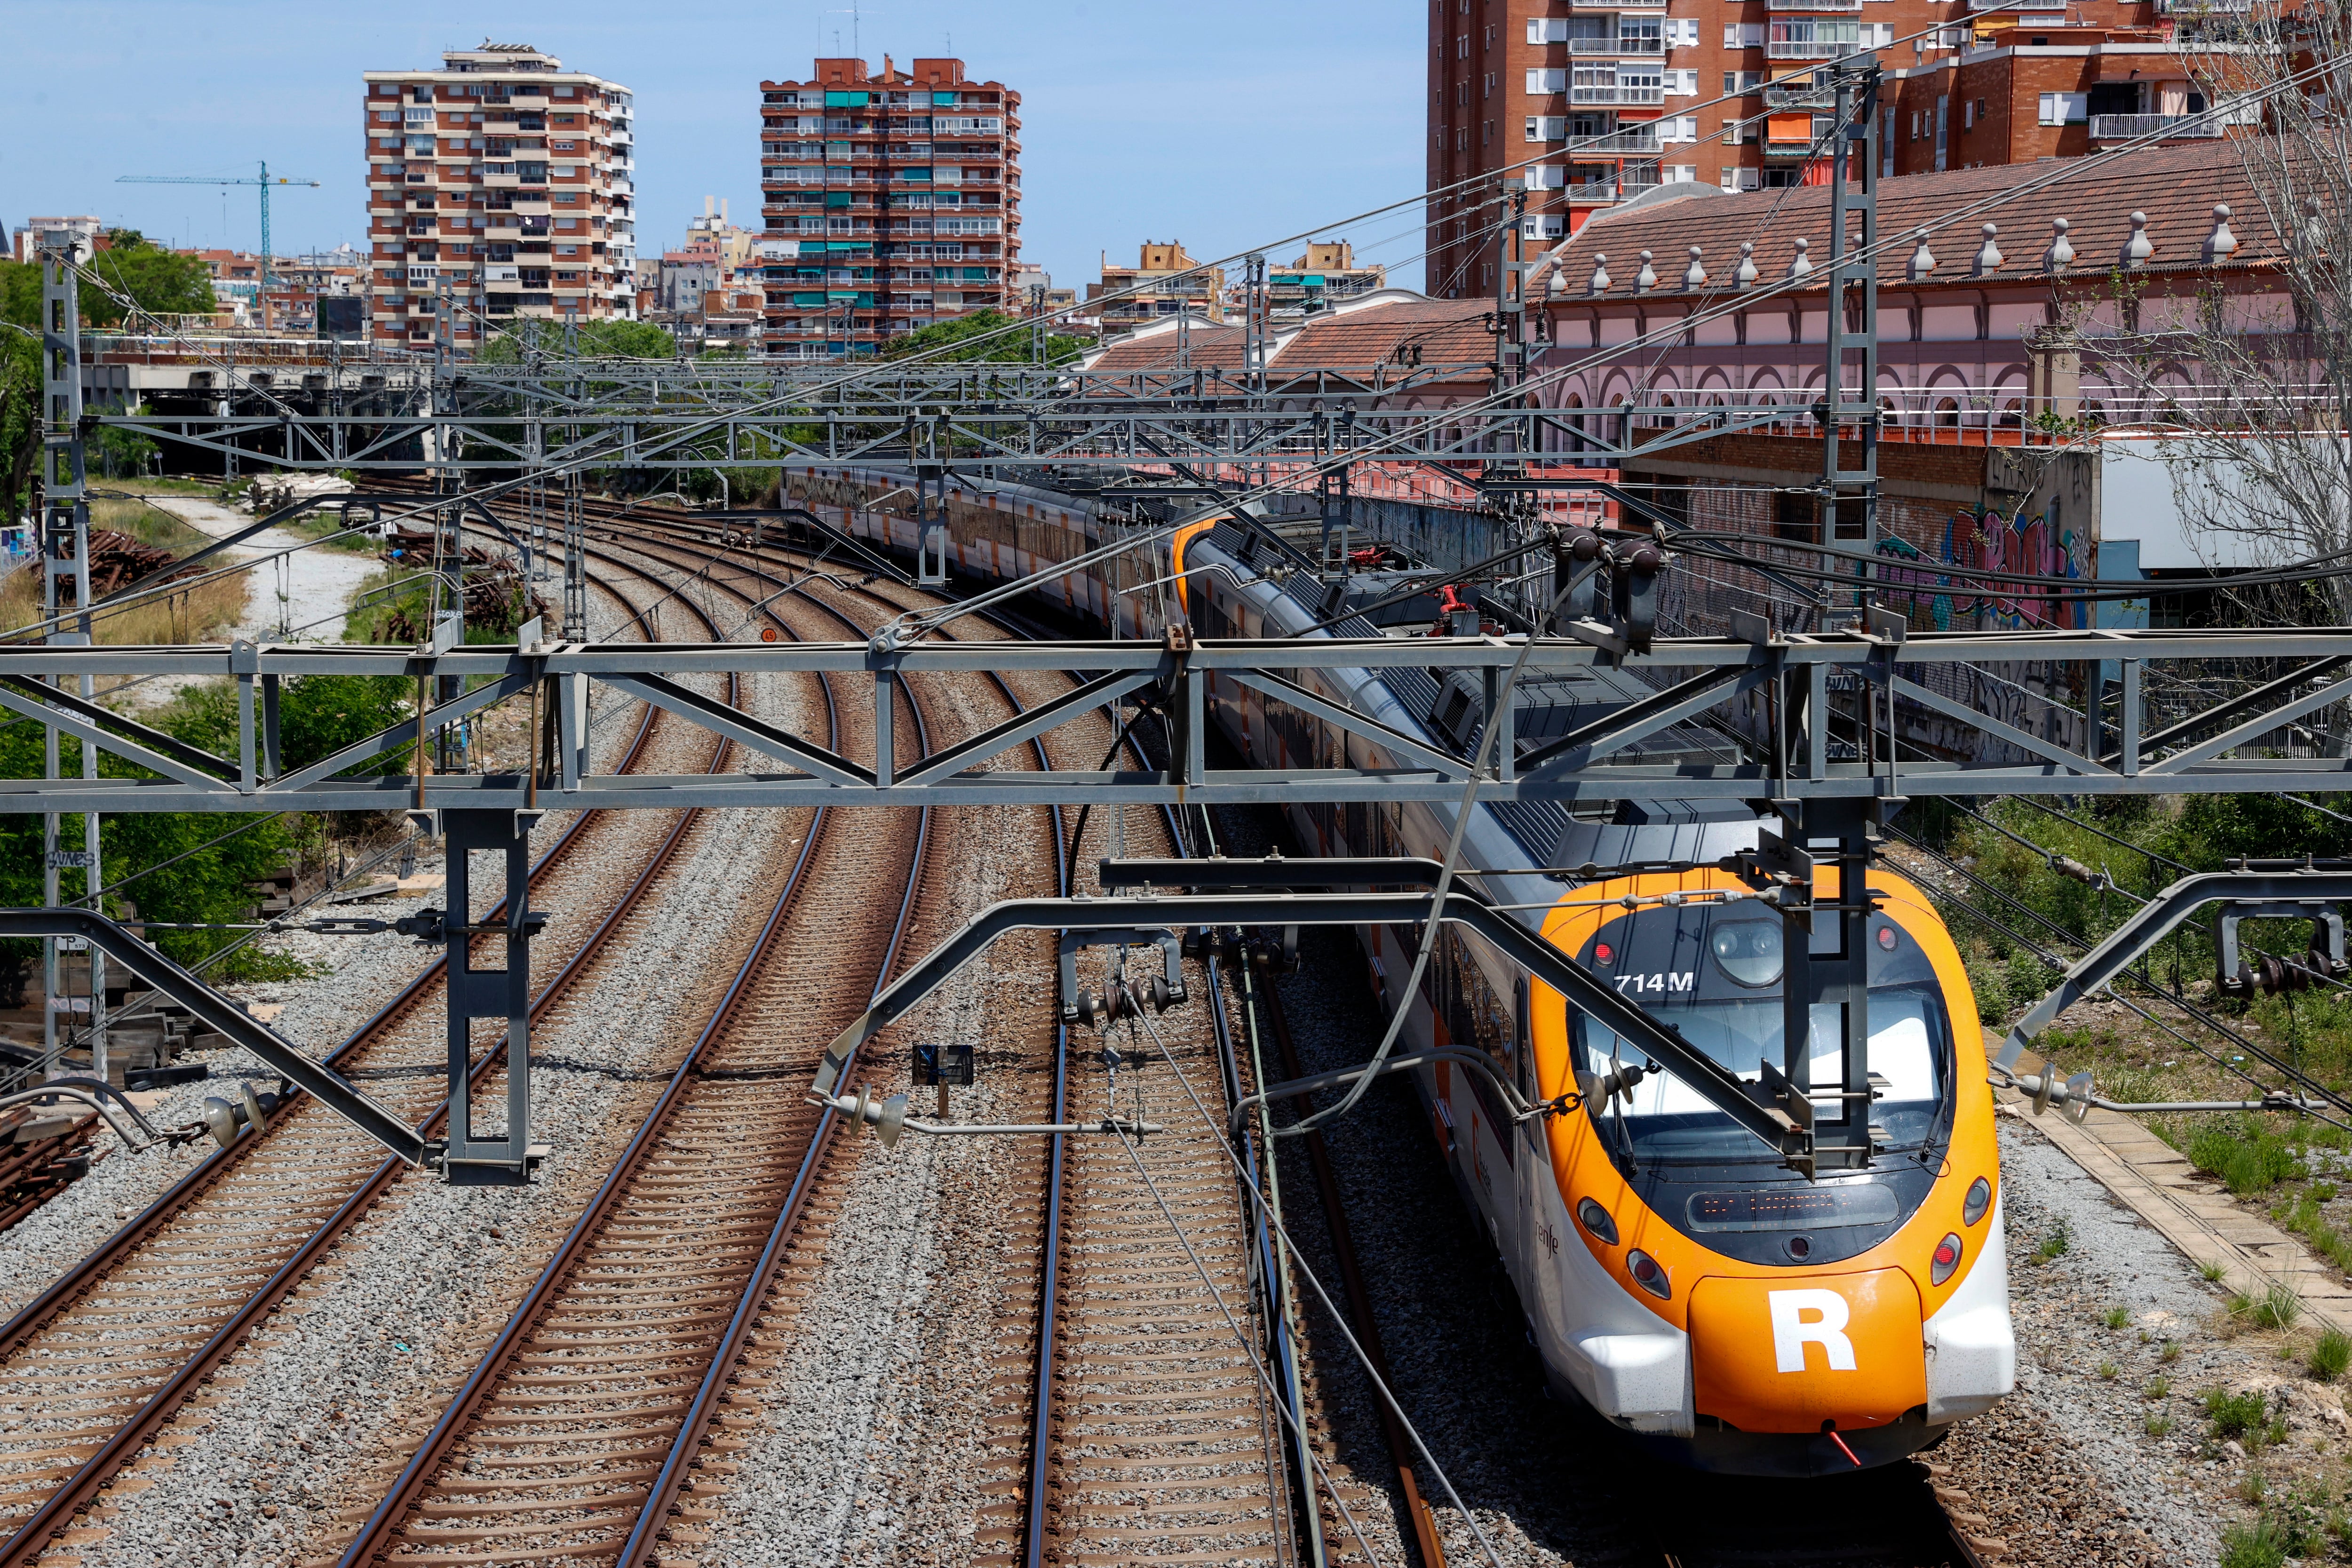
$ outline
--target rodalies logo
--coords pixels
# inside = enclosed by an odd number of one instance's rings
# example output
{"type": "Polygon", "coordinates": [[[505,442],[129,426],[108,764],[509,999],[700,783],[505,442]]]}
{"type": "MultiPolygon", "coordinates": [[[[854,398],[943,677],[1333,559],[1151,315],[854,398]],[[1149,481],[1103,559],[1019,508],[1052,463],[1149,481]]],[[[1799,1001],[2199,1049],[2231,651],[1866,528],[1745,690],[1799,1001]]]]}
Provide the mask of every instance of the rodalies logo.
{"type": "Polygon", "coordinates": [[[1813,1289],[1768,1291],[1768,1304],[1773,1334],[1777,1371],[1783,1373],[1805,1372],[1808,1345],[1818,1344],[1824,1350],[1828,1371],[1857,1371],[1856,1356],[1850,1337],[1843,1331],[1851,1315],[1847,1300],[1834,1290],[1813,1289]]]}

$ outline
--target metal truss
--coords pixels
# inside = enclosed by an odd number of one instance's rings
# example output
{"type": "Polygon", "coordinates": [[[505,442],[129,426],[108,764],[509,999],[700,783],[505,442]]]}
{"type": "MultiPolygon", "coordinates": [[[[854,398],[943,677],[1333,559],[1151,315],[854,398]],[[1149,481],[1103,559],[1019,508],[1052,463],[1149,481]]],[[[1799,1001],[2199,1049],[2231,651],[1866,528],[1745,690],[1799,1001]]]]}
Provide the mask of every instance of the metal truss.
{"type": "Polygon", "coordinates": [[[557,463],[661,471],[944,463],[972,473],[1007,467],[1289,462],[1476,462],[1508,457],[1603,468],[1720,435],[1789,424],[1808,409],[1759,398],[1705,408],[1645,404],[1587,409],[1490,407],[1453,414],[1443,408],[1359,407],[1318,395],[1313,405],[1154,407],[1136,400],[820,407],[760,397],[740,409],[666,402],[574,409],[429,409],[408,413],[93,414],[97,423],[195,451],[261,458],[284,468],[415,471],[428,450],[437,469],[505,473],[557,463]],[[567,443],[548,440],[549,426],[572,433],[567,443]]]}
{"type": "MultiPolygon", "coordinates": [[[[1459,800],[1473,764],[1439,742],[1391,728],[1343,696],[1364,673],[1401,668],[1496,679],[1520,655],[1518,637],[1187,641],[1179,630],[1161,641],[913,643],[646,644],[539,643],[509,647],[333,648],[245,644],[165,648],[55,646],[0,647],[0,706],[131,762],[152,777],[0,780],[0,813],[796,806],[816,805],[1256,804],[1459,800]],[[425,690],[476,689],[299,770],[280,767],[276,724],[279,681],[314,675],[433,677],[425,690]],[[1016,669],[1086,673],[1077,689],[933,756],[901,757],[892,733],[894,682],[925,676],[1016,669]],[[586,721],[591,687],[601,682],[776,761],[774,771],[668,776],[592,773],[586,721]],[[720,672],[865,677],[874,690],[877,758],[871,766],[680,686],[678,675],[720,672]],[[1387,765],[1224,770],[1207,765],[1207,706],[1213,683],[1222,700],[1242,687],[1353,738],[1348,755],[1381,754],[1387,765]],[[411,749],[472,712],[544,686],[540,772],[346,777],[347,771],[411,749]],[[1169,717],[1173,757],[1158,772],[991,771],[987,763],[1056,727],[1120,700],[1148,702],[1169,717]],[[84,675],[230,677],[239,698],[237,754],[215,755],[109,710],[68,688],[84,675]]],[[[1593,802],[1652,798],[1877,802],[1884,816],[1908,796],[2221,793],[2352,787],[2352,758],[2229,755],[2352,694],[2352,629],[1955,632],[1904,637],[1900,618],[1875,612],[1864,625],[1823,634],[1661,639],[1636,652],[1609,626],[1572,621],[1528,655],[1529,676],[1601,665],[1671,673],[1658,692],[1520,755],[1506,706],[1494,764],[1475,783],[1478,800],[1593,802]],[[2036,662],[2121,669],[2119,710],[2074,746],[1991,718],[1948,694],[1958,677],[2036,662]],[[2260,659],[2294,671],[2148,731],[2143,722],[2142,666],[2260,659]],[[1897,763],[1881,711],[1896,695],[1970,727],[2022,761],[1897,763]],[[1628,764],[1610,760],[1638,742],[1711,715],[1741,739],[1742,762],[1628,764]],[[1759,739],[1739,720],[1751,692],[1780,722],[1759,739]]]]}

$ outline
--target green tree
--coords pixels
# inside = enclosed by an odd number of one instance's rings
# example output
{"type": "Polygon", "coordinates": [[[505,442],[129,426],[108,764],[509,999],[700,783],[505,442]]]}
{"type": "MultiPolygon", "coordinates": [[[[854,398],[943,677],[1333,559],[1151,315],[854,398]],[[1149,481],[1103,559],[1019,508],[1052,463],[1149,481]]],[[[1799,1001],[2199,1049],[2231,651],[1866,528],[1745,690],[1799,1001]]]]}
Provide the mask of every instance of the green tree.
{"type": "MultiPolygon", "coordinates": [[[[881,358],[899,359],[948,347],[949,352],[933,355],[942,361],[1030,362],[1034,352],[1032,339],[1026,331],[1008,332],[982,342],[970,341],[1021,324],[1020,319],[1001,310],[984,310],[892,339],[882,347],[881,358]],[[960,349],[949,345],[967,344],[960,349]]],[[[1044,363],[1055,364],[1076,363],[1087,346],[1085,339],[1054,333],[1045,340],[1044,363]]]]}
{"type": "Polygon", "coordinates": [[[156,247],[136,230],[116,229],[108,236],[108,246],[93,253],[88,268],[105,287],[93,287],[87,279],[78,292],[82,314],[87,324],[100,328],[120,325],[130,312],[113,295],[123,295],[144,310],[159,314],[209,314],[217,306],[208,268],[199,258],[156,247]]]}
{"type": "MultiPolygon", "coordinates": [[[[108,815],[101,823],[103,876],[110,885],[137,878],[107,902],[106,913],[122,915],[126,900],[146,919],[184,922],[235,922],[250,919],[255,899],[249,886],[285,864],[299,844],[317,841],[321,818],[289,813],[227,837],[238,822],[216,813],[108,815]],[[136,874],[188,855],[150,877],[136,874]]],[[[286,680],[280,694],[281,759],[289,769],[306,765],[406,718],[411,683],[402,678],[305,677],[286,680]]],[[[238,731],[234,685],[221,681],[191,688],[154,721],[158,727],[222,755],[233,754],[238,731]]],[[[0,903],[37,906],[42,899],[42,823],[37,815],[0,816],[0,903]]],[[[0,726],[0,777],[37,778],[43,767],[41,727],[19,721],[0,726]]],[[[184,963],[193,963],[234,940],[235,931],[155,932],[159,946],[184,963]]],[[[361,776],[399,772],[409,764],[405,749],[396,749],[353,771],[361,776]]],[[[142,777],[142,771],[101,749],[99,772],[109,778],[142,777]]],[[[61,741],[62,773],[80,776],[80,743],[68,736],[61,741]]],[[[80,816],[68,816],[61,827],[67,848],[82,847],[80,816]]],[[[13,957],[22,964],[33,944],[14,943],[13,957]]],[[[239,953],[223,977],[235,979],[247,954],[239,953]]]]}
{"type": "MultiPolygon", "coordinates": [[[[604,321],[583,323],[576,330],[577,351],[583,358],[674,359],[677,353],[676,339],[668,331],[646,321],[604,321]]],[[[478,358],[486,363],[510,364],[522,363],[524,342],[520,323],[510,325],[484,345],[478,358]]],[[[538,330],[540,352],[555,356],[562,352],[563,336],[559,324],[541,322],[538,330]]]]}

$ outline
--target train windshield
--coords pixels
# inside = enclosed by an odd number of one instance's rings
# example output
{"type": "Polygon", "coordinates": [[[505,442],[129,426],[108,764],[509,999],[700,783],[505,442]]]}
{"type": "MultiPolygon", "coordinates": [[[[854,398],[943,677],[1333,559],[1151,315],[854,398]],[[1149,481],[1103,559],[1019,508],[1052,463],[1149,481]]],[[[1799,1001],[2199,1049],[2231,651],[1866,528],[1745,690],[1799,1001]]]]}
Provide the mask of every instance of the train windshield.
{"type": "MultiPolygon", "coordinates": [[[[1767,910],[1733,905],[1640,910],[1604,925],[1580,954],[1586,966],[1744,1079],[1758,1080],[1762,1061],[1785,1065],[1780,916],[1767,910]]],[[[1950,1059],[1948,1022],[1931,965],[1910,933],[1882,914],[1869,921],[1869,1070],[1887,1084],[1869,1113],[1896,1148],[1921,1146],[1933,1136],[1945,1106],[1950,1059]]],[[[1720,1164],[1776,1158],[1671,1072],[1650,1075],[1605,1111],[1608,1137],[1644,1163],[1720,1164]]],[[[1837,1094],[1847,1076],[1837,1005],[1824,1003],[1811,1009],[1809,1054],[1817,1119],[1833,1122],[1844,1114],[1837,1094]]],[[[1580,1068],[1603,1077],[1616,1065],[1646,1063],[1646,1054],[1606,1027],[1572,1011],[1580,1068]]],[[[1811,943],[1815,952],[1833,952],[1835,939],[1825,919],[1811,943]]]]}

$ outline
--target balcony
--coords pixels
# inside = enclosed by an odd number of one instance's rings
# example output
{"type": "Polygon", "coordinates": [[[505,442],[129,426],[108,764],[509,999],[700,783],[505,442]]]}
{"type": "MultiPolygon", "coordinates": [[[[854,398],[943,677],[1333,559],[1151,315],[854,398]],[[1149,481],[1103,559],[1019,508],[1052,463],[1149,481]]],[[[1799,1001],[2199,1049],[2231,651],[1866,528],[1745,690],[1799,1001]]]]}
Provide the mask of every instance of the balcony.
{"type": "Polygon", "coordinates": [[[1770,41],[1767,45],[1767,58],[1773,59],[1834,59],[1858,51],[1862,47],[1856,39],[1819,39],[1813,40],[1770,41]]]}
{"type": "Polygon", "coordinates": [[[2158,14],[2170,17],[2194,17],[2204,15],[2243,15],[2252,12],[2253,0],[2157,0],[2158,14]]]}
{"type": "MultiPolygon", "coordinates": [[[[1862,8],[1862,0],[1768,0],[1768,9],[1776,12],[1842,13],[1858,14],[1862,8]]],[[[2017,0],[2001,0],[2012,11],[2017,0]]],[[[1979,0],[1971,0],[1973,9],[1979,0]]]]}
{"type": "Polygon", "coordinates": [[[1570,184],[1561,187],[1565,198],[1572,203],[1595,203],[1614,202],[1620,198],[1620,184],[1615,181],[1599,181],[1570,184]]]}
{"type": "Polygon", "coordinates": [[[1570,86],[1568,101],[1573,106],[1654,106],[1663,104],[1664,89],[1662,86],[1570,86]]]}
{"type": "Polygon", "coordinates": [[[1576,37],[1566,40],[1569,53],[1572,56],[1629,57],[1664,54],[1664,39],[1654,37],[1576,37]]]}
{"type": "Polygon", "coordinates": [[[1657,156],[1661,150],[1654,130],[1643,129],[1624,131],[1589,139],[1572,139],[1571,151],[1580,158],[1589,154],[1598,156],[1657,156]]]}
{"type": "Polygon", "coordinates": [[[2100,114],[2089,116],[2089,135],[2093,141],[2124,140],[2155,133],[2168,139],[2216,139],[2222,135],[2224,128],[2217,116],[2178,116],[2157,114],[2100,114]]]}

